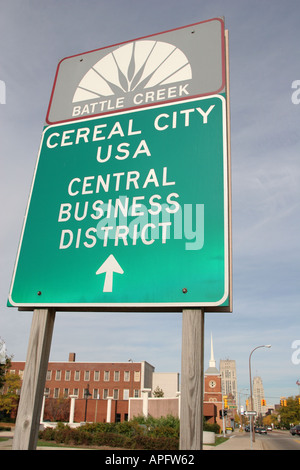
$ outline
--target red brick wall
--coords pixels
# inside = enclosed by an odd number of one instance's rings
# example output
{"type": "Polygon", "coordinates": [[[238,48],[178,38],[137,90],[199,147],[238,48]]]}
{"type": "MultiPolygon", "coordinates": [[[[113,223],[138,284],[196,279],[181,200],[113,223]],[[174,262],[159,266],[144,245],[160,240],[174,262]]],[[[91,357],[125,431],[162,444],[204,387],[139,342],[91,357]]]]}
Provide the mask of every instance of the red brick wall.
{"type": "MultiPolygon", "coordinates": [[[[92,395],[88,400],[87,409],[87,421],[92,422],[96,420],[102,422],[106,421],[107,411],[107,400],[103,398],[103,389],[108,390],[108,396],[113,398],[113,390],[119,390],[119,400],[112,400],[112,416],[111,421],[115,421],[118,414],[123,422],[128,412],[128,400],[123,400],[123,393],[124,389],[129,390],[129,397],[134,397],[134,390],[140,391],[141,387],[141,375],[142,377],[141,363],[92,363],[70,362],[50,362],[48,365],[48,371],[52,371],[51,379],[46,381],[45,388],[50,390],[49,398],[54,399],[54,390],[59,388],[59,397],[64,397],[64,389],[68,389],[68,394],[73,395],[74,389],[78,389],[78,397],[75,401],[75,407],[74,422],[80,422],[84,421],[86,400],[84,398],[84,390],[89,384],[89,390],[92,395]],[[110,371],[110,376],[108,381],[104,381],[104,371],[110,371]],[[93,392],[96,388],[100,396],[100,400],[93,398],[93,392]],[[94,371],[100,371],[100,380],[94,380],[94,371]],[[128,370],[130,374],[129,381],[124,381],[124,374],[128,370]],[[80,371],[80,381],[74,379],[75,371],[80,371]],[[56,381],[56,370],[61,371],[61,379],[56,381]],[[70,370],[70,380],[65,380],[65,372],[70,370]],[[119,372],[119,380],[115,382],[114,371],[119,372]],[[85,371],[89,371],[89,380],[84,380],[85,371]],[[135,372],[139,374],[139,380],[134,380],[137,376],[135,372]]],[[[25,362],[12,362],[11,370],[21,375],[25,368],[25,362]]]]}

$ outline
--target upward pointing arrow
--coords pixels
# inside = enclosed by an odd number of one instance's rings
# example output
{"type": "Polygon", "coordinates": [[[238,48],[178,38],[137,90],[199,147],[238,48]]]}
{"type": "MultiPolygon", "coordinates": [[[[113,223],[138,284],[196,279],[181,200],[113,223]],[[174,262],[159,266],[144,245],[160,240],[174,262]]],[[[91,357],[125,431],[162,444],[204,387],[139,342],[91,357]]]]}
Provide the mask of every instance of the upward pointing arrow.
{"type": "Polygon", "coordinates": [[[104,262],[99,268],[96,273],[96,275],[104,273],[106,273],[105,278],[103,290],[103,292],[112,292],[113,288],[113,273],[115,272],[121,274],[125,273],[113,255],[111,254],[104,262]]]}

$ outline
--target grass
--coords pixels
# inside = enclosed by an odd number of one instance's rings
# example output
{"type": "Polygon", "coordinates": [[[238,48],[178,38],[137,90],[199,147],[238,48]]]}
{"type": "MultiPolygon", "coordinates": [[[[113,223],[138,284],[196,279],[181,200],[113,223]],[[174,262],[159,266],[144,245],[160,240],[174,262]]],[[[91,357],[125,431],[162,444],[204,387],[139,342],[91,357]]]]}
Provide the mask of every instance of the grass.
{"type": "Polygon", "coordinates": [[[219,445],[228,440],[228,438],[226,437],[220,436],[216,436],[215,441],[215,443],[213,444],[204,444],[206,445],[214,447],[219,445]]]}
{"type": "Polygon", "coordinates": [[[37,447],[51,447],[55,448],[59,447],[64,448],[70,448],[81,449],[79,448],[86,449],[92,449],[92,447],[88,447],[72,445],[68,445],[57,443],[52,441],[48,441],[38,440],[37,445],[37,447]]]}
{"type": "Polygon", "coordinates": [[[216,436],[216,440],[215,445],[216,446],[223,443],[224,442],[228,440],[228,437],[220,436],[216,436]]]}
{"type": "MultiPolygon", "coordinates": [[[[87,446],[81,446],[61,444],[52,441],[48,441],[38,440],[37,446],[40,447],[59,447],[66,448],[87,449],[93,450],[102,449],[107,449],[107,447],[87,446]]],[[[212,446],[217,446],[228,440],[228,438],[226,437],[220,436],[216,436],[215,443],[216,444],[206,444],[212,446]]],[[[115,448],[110,448],[115,450],[117,449],[115,448]]],[[[7,440],[4,437],[3,440],[7,440]]]]}

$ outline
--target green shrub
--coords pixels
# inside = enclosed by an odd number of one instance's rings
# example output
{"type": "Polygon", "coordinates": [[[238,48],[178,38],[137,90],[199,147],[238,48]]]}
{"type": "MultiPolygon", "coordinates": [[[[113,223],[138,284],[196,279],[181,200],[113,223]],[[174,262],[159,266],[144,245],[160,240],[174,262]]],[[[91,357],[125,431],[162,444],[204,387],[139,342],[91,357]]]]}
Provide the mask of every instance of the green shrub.
{"type": "Polygon", "coordinates": [[[220,432],[220,426],[216,423],[210,423],[204,422],[203,426],[203,430],[206,431],[215,432],[217,434],[221,433],[220,432]]]}
{"type": "Polygon", "coordinates": [[[135,441],[136,445],[136,449],[147,450],[178,450],[179,446],[179,440],[175,438],[168,438],[166,437],[158,438],[147,436],[136,436],[135,441]]]}
{"type": "Polygon", "coordinates": [[[120,434],[116,434],[107,432],[103,433],[99,432],[94,434],[92,444],[98,446],[108,446],[112,447],[131,448],[132,443],[131,439],[126,436],[120,434]]]}
{"type": "Polygon", "coordinates": [[[69,428],[71,426],[58,423],[56,428],[47,428],[39,433],[39,438],[48,441],[54,441],[58,443],[80,445],[87,445],[117,447],[128,449],[157,450],[177,450],[179,446],[179,420],[172,418],[162,418],[158,420],[151,417],[146,419],[140,417],[129,422],[117,423],[88,423],[82,426],[75,428],[69,428]]]}
{"type": "Polygon", "coordinates": [[[1,426],[0,424],[0,431],[11,431],[11,427],[1,426]]]}
{"type": "Polygon", "coordinates": [[[171,415],[167,415],[169,416],[158,418],[154,418],[151,416],[146,417],[142,416],[135,417],[131,422],[135,422],[142,426],[146,429],[146,435],[153,437],[166,437],[166,438],[170,437],[179,438],[180,428],[180,423],[179,419],[171,415]]]}
{"type": "Polygon", "coordinates": [[[52,427],[48,427],[41,431],[39,433],[39,438],[48,441],[54,441],[55,439],[55,429],[51,428],[52,427]]]}

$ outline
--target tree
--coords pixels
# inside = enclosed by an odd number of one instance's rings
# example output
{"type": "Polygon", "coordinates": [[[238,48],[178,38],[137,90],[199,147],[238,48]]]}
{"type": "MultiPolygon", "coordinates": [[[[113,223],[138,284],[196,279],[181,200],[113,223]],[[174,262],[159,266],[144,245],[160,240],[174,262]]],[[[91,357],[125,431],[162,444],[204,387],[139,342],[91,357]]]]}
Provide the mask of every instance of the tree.
{"type": "Polygon", "coordinates": [[[156,398],[160,398],[164,397],[164,393],[162,389],[158,386],[157,386],[155,390],[153,392],[153,397],[156,398]]]}
{"type": "Polygon", "coordinates": [[[44,416],[51,421],[57,422],[58,421],[67,421],[69,417],[70,407],[70,402],[69,398],[61,397],[56,399],[54,398],[50,398],[46,400],[45,405],[44,416]]]}
{"type": "Polygon", "coordinates": [[[280,417],[280,422],[281,426],[283,426],[289,429],[292,426],[296,424],[300,423],[300,407],[298,397],[290,397],[285,400],[284,401],[284,406],[281,406],[279,411],[280,417]]]}
{"type": "Polygon", "coordinates": [[[2,389],[5,383],[7,373],[11,366],[11,360],[10,358],[6,356],[4,362],[2,363],[0,363],[0,390],[2,389]]]}
{"type": "Polygon", "coordinates": [[[6,370],[6,375],[2,377],[2,384],[3,384],[0,396],[0,413],[6,415],[4,416],[11,415],[15,415],[16,413],[19,401],[19,393],[21,386],[21,380],[19,374],[10,373],[8,372],[9,366],[6,370]]]}
{"type": "Polygon", "coordinates": [[[263,417],[263,425],[265,426],[269,426],[278,427],[279,423],[278,422],[278,415],[276,414],[269,414],[263,417]]]}

